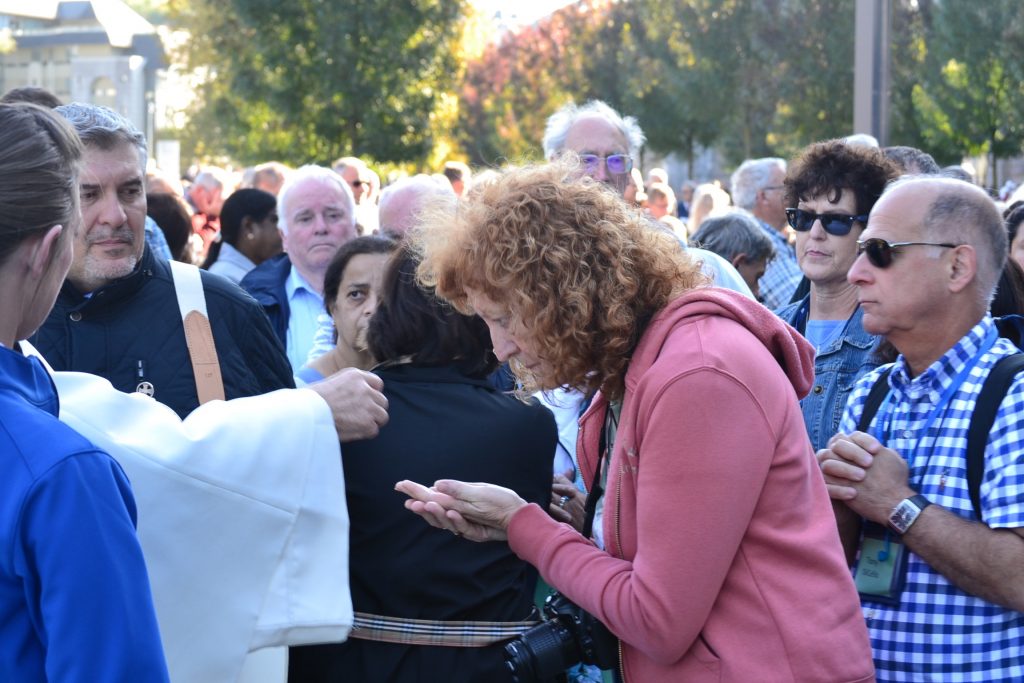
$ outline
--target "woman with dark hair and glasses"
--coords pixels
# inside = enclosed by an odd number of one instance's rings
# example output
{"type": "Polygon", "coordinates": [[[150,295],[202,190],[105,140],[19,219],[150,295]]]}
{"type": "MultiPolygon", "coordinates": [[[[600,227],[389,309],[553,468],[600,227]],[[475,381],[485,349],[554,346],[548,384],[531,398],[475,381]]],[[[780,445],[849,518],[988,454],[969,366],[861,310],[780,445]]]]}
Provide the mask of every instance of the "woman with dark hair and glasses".
{"type": "Polygon", "coordinates": [[[550,500],[551,458],[557,439],[553,416],[547,409],[492,389],[486,378],[497,366],[486,324],[479,317],[463,315],[416,284],[417,260],[406,250],[393,255],[385,273],[378,307],[369,324],[368,345],[379,365],[373,370],[384,382],[390,420],[373,440],[345,443],[343,463],[350,521],[350,583],[356,623],[347,643],[291,648],[288,680],[305,683],[360,681],[471,683],[512,681],[504,665],[503,645],[528,627],[537,573],[505,544],[478,545],[452,534],[435,531],[405,511],[394,483],[411,476],[427,481],[449,476],[474,481],[495,481],[530,501],[545,504],[550,500]]]}
{"type": "Polygon", "coordinates": [[[220,213],[220,231],[218,239],[210,245],[206,259],[201,267],[238,283],[251,270],[266,260],[281,253],[283,245],[277,225],[276,196],[262,190],[248,188],[235,191],[225,200],[220,213]]]}
{"type": "Polygon", "coordinates": [[[796,252],[799,266],[810,283],[810,293],[802,299],[779,310],[777,314],[801,333],[816,347],[815,380],[810,393],[800,401],[810,440],[815,450],[825,448],[829,440],[837,431],[846,400],[857,378],[883,361],[877,351],[877,338],[863,329],[856,287],[847,281],[847,273],[858,255],[857,241],[865,226],[871,209],[889,181],[898,176],[898,170],[878,149],[846,144],[839,139],[810,144],[789,168],[784,184],[787,220],[796,233],[796,252]]]}

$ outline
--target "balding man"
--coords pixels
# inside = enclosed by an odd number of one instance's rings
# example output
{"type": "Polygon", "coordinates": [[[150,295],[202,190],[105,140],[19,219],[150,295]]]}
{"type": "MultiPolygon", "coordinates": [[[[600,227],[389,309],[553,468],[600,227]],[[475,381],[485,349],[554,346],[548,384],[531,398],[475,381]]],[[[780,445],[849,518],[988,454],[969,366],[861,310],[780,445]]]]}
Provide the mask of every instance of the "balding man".
{"type": "Polygon", "coordinates": [[[994,413],[993,427],[972,438],[983,452],[982,473],[976,486],[968,472],[968,433],[983,384],[999,361],[1018,352],[1012,344],[999,337],[987,309],[1007,255],[1007,238],[996,207],[982,190],[954,179],[918,177],[896,181],[875,204],[859,243],[860,253],[847,277],[858,287],[865,331],[883,336],[901,352],[895,363],[865,375],[852,392],[839,432],[818,455],[849,555],[856,549],[855,573],[871,635],[879,681],[1020,681],[1024,673],[1024,485],[1024,382],[1008,371],[1009,387],[994,413]]]}
{"type": "Polygon", "coordinates": [[[350,185],[331,169],[307,164],[292,173],[281,190],[278,200],[279,229],[285,253],[265,261],[247,274],[240,284],[263,306],[277,335],[285,345],[289,361],[294,371],[302,367],[313,344],[317,326],[317,318],[323,307],[323,281],[328,265],[340,246],[356,236],[355,207],[350,185]]]}
{"type": "Polygon", "coordinates": [[[402,239],[415,224],[419,212],[431,201],[435,199],[455,202],[457,198],[456,193],[452,187],[446,183],[442,183],[425,174],[419,174],[408,178],[401,179],[383,189],[381,194],[379,210],[379,232],[394,239],[402,239]]]}

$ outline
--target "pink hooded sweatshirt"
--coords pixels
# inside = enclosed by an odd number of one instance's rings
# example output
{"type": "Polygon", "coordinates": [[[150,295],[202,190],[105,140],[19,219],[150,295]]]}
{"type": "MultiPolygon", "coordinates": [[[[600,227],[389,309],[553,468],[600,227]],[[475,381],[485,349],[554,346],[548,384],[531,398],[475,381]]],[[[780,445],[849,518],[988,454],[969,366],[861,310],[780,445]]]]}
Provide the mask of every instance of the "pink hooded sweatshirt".
{"type": "MultiPolygon", "coordinates": [[[[844,559],[828,495],[809,443],[798,400],[812,386],[814,350],[801,336],[759,304],[725,289],[699,288],[673,301],[650,322],[637,347],[625,378],[626,389],[609,469],[603,514],[605,552],[533,503],[515,514],[508,529],[510,546],[520,557],[536,566],[547,581],[608,626],[621,640],[621,668],[626,683],[693,682],[873,682],[871,649],[857,594],[844,559]]],[[[599,394],[581,420],[578,451],[585,479],[593,478],[607,401],[599,394]]]]}

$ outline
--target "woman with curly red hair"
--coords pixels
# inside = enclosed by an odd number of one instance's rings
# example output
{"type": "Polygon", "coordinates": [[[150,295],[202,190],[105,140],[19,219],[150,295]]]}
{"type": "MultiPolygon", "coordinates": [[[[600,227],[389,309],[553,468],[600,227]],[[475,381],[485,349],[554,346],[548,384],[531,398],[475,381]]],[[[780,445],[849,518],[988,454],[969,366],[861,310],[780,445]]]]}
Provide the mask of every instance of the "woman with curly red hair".
{"type": "Polygon", "coordinates": [[[835,529],[829,499],[806,437],[798,399],[811,387],[814,349],[763,307],[731,292],[707,286],[698,268],[669,236],[652,229],[612,193],[563,164],[509,171],[460,205],[456,215],[429,216],[414,239],[422,255],[420,278],[461,311],[478,313],[489,326],[498,360],[509,360],[526,390],[565,387],[600,390],[580,422],[579,452],[582,474],[600,508],[594,542],[503,487],[441,479],[430,488],[406,480],[396,487],[413,498],[405,505],[434,525],[475,541],[507,540],[515,554],[535,565],[550,584],[603,623],[620,641],[620,675],[624,681],[873,681],[868,637],[835,529]]]}

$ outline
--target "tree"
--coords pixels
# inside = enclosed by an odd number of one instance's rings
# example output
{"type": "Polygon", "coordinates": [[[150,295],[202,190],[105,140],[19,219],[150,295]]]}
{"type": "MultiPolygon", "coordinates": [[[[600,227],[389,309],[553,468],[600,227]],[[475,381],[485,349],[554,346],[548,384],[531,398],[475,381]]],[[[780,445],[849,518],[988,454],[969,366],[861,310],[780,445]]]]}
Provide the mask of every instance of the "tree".
{"type": "Polygon", "coordinates": [[[955,151],[961,155],[985,155],[989,156],[993,185],[998,186],[995,160],[1020,154],[1024,145],[1024,17],[1019,0],[990,0],[980,3],[921,1],[921,10],[925,15],[926,49],[924,78],[912,87],[913,110],[926,148],[955,151]]]}
{"type": "Polygon", "coordinates": [[[246,164],[277,158],[291,163],[326,162],[348,153],[384,161],[427,164],[451,127],[455,112],[451,92],[461,72],[460,46],[465,0],[414,0],[399,5],[361,0],[339,3],[328,0],[291,0],[286,3],[268,0],[170,0],[170,15],[193,34],[185,55],[189,67],[207,69],[209,77],[201,87],[186,136],[200,155],[221,151],[246,164]]]}

